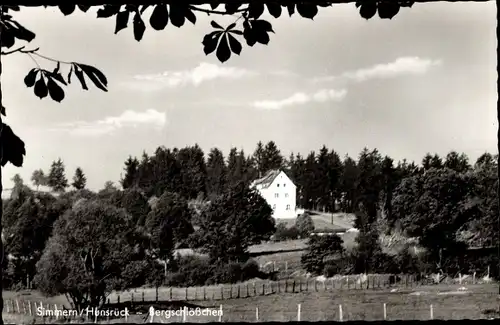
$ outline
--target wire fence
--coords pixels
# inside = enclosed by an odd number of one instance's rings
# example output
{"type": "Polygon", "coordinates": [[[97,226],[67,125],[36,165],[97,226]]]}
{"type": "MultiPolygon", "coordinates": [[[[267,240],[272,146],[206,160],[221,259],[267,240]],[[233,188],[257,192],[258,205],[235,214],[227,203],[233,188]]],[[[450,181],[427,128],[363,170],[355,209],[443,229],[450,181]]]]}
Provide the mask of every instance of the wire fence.
{"type": "MultiPolygon", "coordinates": [[[[156,317],[155,322],[171,322],[256,321],[260,322],[301,320],[308,321],[351,320],[393,320],[400,319],[413,320],[438,319],[453,319],[480,318],[484,316],[479,310],[476,303],[465,305],[458,300],[443,307],[441,299],[435,302],[416,301],[384,303],[379,299],[376,303],[354,300],[336,303],[328,299],[335,297],[346,297],[350,295],[357,295],[361,297],[371,292],[386,298],[390,293],[418,291],[427,285],[436,284],[444,285],[457,284],[461,287],[492,282],[488,277],[481,277],[476,274],[468,275],[459,274],[458,278],[438,276],[425,277],[412,275],[374,274],[363,274],[359,275],[337,276],[331,278],[300,278],[275,281],[261,280],[241,283],[196,287],[177,288],[173,287],[141,288],[123,292],[111,292],[103,309],[117,309],[141,310],[139,314],[127,315],[123,321],[134,322],[143,322],[156,317]],[[206,312],[202,315],[196,315],[196,309],[188,309],[183,312],[166,315],[149,315],[148,306],[154,305],[174,307],[172,303],[177,303],[176,308],[184,307],[189,302],[196,303],[200,306],[207,305],[218,312],[206,312]],[[297,293],[303,293],[304,301],[300,304],[293,303],[256,305],[257,302],[294,297],[298,297],[297,293]],[[310,295],[322,297],[327,304],[315,304],[313,299],[306,299],[310,295]],[[239,305],[238,301],[250,301],[250,305],[239,305]],[[263,297],[257,300],[253,297],[263,297]],[[225,306],[221,311],[220,306],[225,306]]],[[[92,320],[99,323],[114,322],[116,314],[101,315],[85,312],[81,314],[70,313],[71,306],[48,304],[46,300],[34,301],[29,299],[4,299],[4,314],[12,318],[13,323],[79,322],[92,320]]]]}
{"type": "Polygon", "coordinates": [[[16,318],[4,316],[5,323],[8,324],[10,319],[17,323],[71,323],[90,322],[104,324],[119,322],[134,323],[153,322],[157,323],[188,322],[202,323],[207,322],[264,322],[311,321],[395,320],[408,320],[491,319],[498,318],[498,310],[480,311],[472,306],[451,305],[435,303],[405,304],[371,303],[345,304],[332,304],[327,308],[315,307],[314,302],[292,305],[282,305],[278,306],[271,304],[257,306],[253,305],[226,306],[222,304],[217,307],[194,308],[182,307],[175,309],[162,310],[151,308],[141,312],[132,309],[116,310],[110,313],[105,313],[106,309],[98,310],[84,310],[78,313],[65,309],[61,306],[24,301],[17,303],[21,305],[13,308],[23,308],[16,318]]]}

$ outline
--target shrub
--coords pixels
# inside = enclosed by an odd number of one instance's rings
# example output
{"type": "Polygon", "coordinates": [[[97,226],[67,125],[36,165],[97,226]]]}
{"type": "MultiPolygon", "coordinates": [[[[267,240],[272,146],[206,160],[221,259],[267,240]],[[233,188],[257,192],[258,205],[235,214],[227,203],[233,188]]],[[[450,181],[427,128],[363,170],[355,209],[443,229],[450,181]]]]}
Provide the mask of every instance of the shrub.
{"type": "Polygon", "coordinates": [[[323,271],[323,275],[327,277],[331,277],[335,275],[341,274],[345,275],[354,273],[355,258],[352,253],[342,252],[344,253],[339,254],[332,259],[326,261],[323,271]]]}
{"type": "Polygon", "coordinates": [[[249,260],[243,264],[242,271],[242,281],[243,281],[254,278],[261,277],[261,273],[257,262],[253,260],[249,260]]]}
{"type": "Polygon", "coordinates": [[[322,274],[325,268],[327,258],[336,259],[340,259],[344,254],[344,250],[342,244],[342,239],[336,235],[329,236],[311,236],[308,242],[308,250],[301,258],[301,263],[306,271],[316,274],[322,274]]]}
{"type": "Polygon", "coordinates": [[[301,237],[306,237],[310,235],[310,234],[314,229],[314,223],[309,213],[305,212],[297,217],[295,225],[296,229],[297,228],[298,232],[301,237]]]}
{"type": "Polygon", "coordinates": [[[282,223],[278,224],[278,225],[273,239],[276,241],[280,241],[293,240],[297,239],[299,237],[299,233],[298,229],[294,226],[287,228],[286,224],[282,223]]]}
{"type": "Polygon", "coordinates": [[[196,256],[185,256],[187,257],[182,257],[176,260],[176,267],[175,272],[171,273],[167,276],[167,285],[174,286],[201,286],[206,284],[213,275],[214,269],[207,259],[196,256]]]}
{"type": "Polygon", "coordinates": [[[235,262],[216,264],[210,263],[209,259],[203,257],[193,256],[180,257],[176,262],[177,266],[174,272],[170,273],[167,277],[166,285],[179,287],[192,286],[198,286],[209,285],[219,283],[235,283],[257,277],[261,279],[264,275],[260,272],[258,264],[252,260],[242,263],[235,262]]]}
{"type": "Polygon", "coordinates": [[[423,266],[422,263],[418,257],[410,251],[412,250],[410,246],[406,244],[406,247],[400,252],[398,254],[395,258],[398,268],[401,273],[410,274],[418,274],[424,270],[422,270],[423,266]]]}

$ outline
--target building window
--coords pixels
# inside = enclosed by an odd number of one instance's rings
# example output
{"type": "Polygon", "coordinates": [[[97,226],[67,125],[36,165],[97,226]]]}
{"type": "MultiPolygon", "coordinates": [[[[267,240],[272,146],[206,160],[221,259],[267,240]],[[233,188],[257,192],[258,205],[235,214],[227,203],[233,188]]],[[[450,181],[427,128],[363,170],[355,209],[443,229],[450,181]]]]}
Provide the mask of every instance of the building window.
{"type": "Polygon", "coordinates": [[[288,198],[288,193],[285,193],[285,198],[288,198]]]}
{"type": "Polygon", "coordinates": [[[279,198],[279,193],[275,193],[275,198],[279,198]]]}
{"type": "Polygon", "coordinates": [[[276,208],[276,204],[273,204],[273,210],[277,209],[276,208]]]}
{"type": "Polygon", "coordinates": [[[286,210],[290,210],[290,205],[287,205],[286,208],[286,210]]]}
{"type": "Polygon", "coordinates": [[[279,185],[281,184],[277,183],[277,187],[279,187],[279,185]]]}

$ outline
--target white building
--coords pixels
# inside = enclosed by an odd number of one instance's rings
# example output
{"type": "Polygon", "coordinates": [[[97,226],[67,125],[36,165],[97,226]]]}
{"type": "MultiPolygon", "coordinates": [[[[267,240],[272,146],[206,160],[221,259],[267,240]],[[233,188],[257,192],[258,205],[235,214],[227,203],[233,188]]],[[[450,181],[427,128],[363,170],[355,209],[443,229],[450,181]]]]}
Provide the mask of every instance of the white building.
{"type": "Polygon", "coordinates": [[[258,190],[261,195],[273,209],[273,217],[279,219],[287,219],[296,218],[297,214],[296,207],[296,186],[284,172],[279,170],[271,170],[265,174],[262,178],[255,180],[250,186],[258,190]]]}

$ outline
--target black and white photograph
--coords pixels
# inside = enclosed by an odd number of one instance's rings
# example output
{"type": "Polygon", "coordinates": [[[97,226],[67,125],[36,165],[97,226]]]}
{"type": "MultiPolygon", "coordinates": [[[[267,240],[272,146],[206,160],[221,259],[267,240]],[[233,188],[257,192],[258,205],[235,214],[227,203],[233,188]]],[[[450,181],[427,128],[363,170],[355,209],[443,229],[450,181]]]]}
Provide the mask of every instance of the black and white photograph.
{"type": "Polygon", "coordinates": [[[370,321],[500,319],[499,207],[499,161],[500,135],[497,84],[497,7],[495,1],[368,0],[312,1],[188,1],[64,4],[4,0],[0,6],[0,148],[2,324],[68,324],[370,321]]]}

